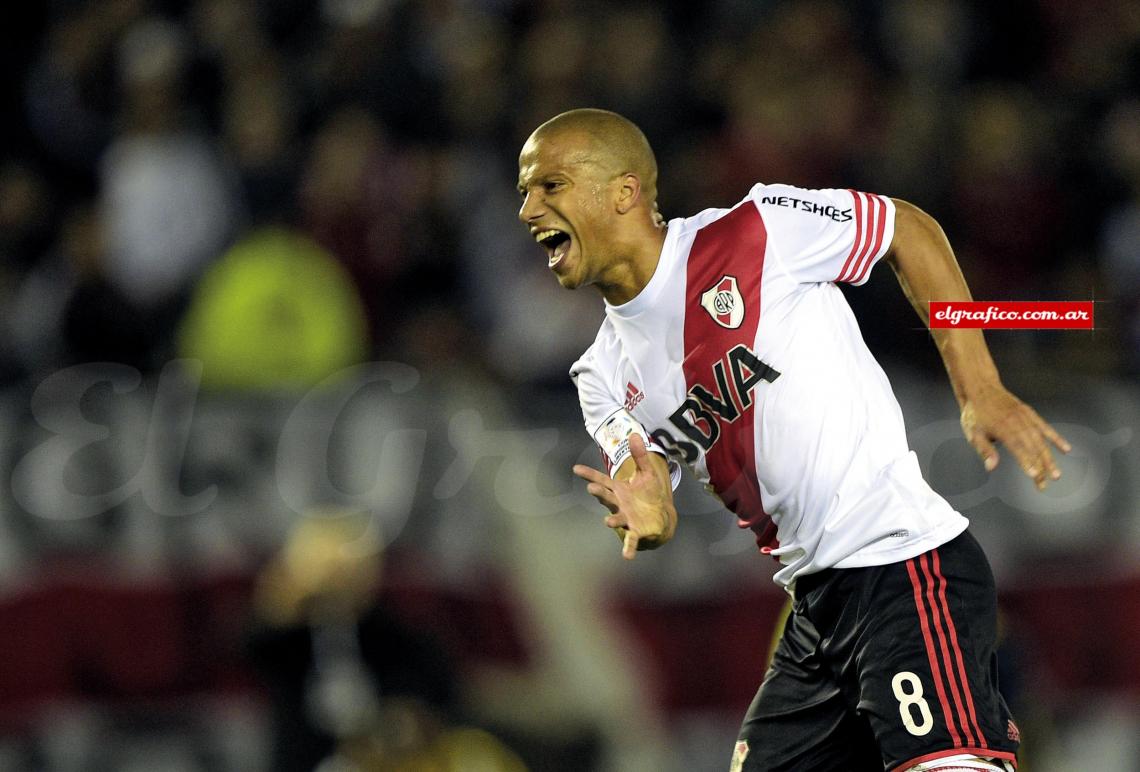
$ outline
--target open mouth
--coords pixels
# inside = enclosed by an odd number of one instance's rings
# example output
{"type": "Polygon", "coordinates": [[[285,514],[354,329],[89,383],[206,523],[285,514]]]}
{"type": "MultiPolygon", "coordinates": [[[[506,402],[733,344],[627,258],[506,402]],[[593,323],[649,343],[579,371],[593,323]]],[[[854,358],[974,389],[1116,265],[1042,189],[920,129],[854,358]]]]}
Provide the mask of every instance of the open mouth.
{"type": "Polygon", "coordinates": [[[572,238],[567,234],[556,229],[548,229],[535,234],[535,238],[546,250],[548,254],[548,267],[553,268],[558,265],[568,252],[572,238]]]}

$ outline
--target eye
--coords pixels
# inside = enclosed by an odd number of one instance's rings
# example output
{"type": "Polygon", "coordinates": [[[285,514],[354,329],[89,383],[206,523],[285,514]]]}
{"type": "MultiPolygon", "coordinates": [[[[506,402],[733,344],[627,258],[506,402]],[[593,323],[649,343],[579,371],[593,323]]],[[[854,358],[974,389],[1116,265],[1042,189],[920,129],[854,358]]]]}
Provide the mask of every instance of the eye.
{"type": "Polygon", "coordinates": [[[563,182],[553,181],[548,181],[543,183],[543,188],[545,192],[549,193],[553,193],[558,191],[563,186],[563,182]]]}

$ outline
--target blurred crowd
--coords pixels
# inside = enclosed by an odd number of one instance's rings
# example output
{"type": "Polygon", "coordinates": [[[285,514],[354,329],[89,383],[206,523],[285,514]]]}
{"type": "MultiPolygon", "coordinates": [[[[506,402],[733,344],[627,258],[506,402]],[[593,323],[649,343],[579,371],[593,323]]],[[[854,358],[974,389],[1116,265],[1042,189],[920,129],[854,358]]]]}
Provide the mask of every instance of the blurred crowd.
{"type": "MultiPolygon", "coordinates": [[[[623,112],[642,126],[660,156],[662,210],[668,218],[732,204],[758,179],[819,187],[860,187],[911,200],[935,214],[947,229],[977,298],[1097,299],[1098,332],[1086,338],[1018,334],[1023,363],[1126,374],[1140,370],[1140,12],[1131,0],[982,2],[978,0],[602,3],[563,0],[52,0],[6,23],[0,183],[0,384],[38,378],[69,363],[113,360],[151,371],[175,356],[202,359],[206,382],[218,387],[275,387],[316,382],[348,364],[391,357],[429,367],[458,357],[508,382],[566,384],[566,364],[591,341],[600,310],[595,298],[561,294],[515,216],[516,151],[534,125],[564,109],[591,104],[623,112]]],[[[916,325],[894,288],[881,281],[852,302],[876,310],[863,319],[870,343],[897,344],[898,329],[916,325]]],[[[913,356],[927,366],[938,366],[924,339],[913,356]]]]}

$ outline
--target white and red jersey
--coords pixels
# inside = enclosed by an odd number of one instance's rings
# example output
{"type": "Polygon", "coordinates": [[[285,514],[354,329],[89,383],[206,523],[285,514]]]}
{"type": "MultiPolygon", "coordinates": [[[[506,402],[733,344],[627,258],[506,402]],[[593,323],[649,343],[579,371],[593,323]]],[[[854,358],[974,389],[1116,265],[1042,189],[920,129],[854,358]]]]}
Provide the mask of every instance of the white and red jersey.
{"type": "Polygon", "coordinates": [[[588,430],[602,449],[611,474],[628,456],[629,431],[650,437],[650,449],[669,455],[676,485],[681,461],[756,535],[759,546],[782,563],[775,581],[788,586],[799,576],[828,568],[876,565],[905,560],[948,541],[966,528],[968,521],[927,485],[907,444],[902,414],[885,374],[867,349],[849,306],[835,282],[865,283],[874,264],[888,251],[894,232],[894,204],[886,197],[847,190],[807,190],[789,186],[757,184],[735,208],[710,210],[669,222],[661,257],[651,280],[635,298],[623,305],[609,305],[595,342],[571,368],[588,430]]]}

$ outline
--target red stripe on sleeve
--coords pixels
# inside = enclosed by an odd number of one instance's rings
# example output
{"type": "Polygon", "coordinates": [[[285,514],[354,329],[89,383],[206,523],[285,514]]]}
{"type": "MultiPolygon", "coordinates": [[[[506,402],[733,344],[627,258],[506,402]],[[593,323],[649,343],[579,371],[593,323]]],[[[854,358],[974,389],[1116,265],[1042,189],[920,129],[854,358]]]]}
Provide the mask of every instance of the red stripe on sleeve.
{"type": "Polygon", "coordinates": [[[858,283],[865,279],[881,247],[885,229],[887,206],[886,202],[881,196],[869,194],[869,198],[875,201],[878,207],[872,231],[874,237],[872,245],[864,258],[862,266],[853,282],[858,283]]]}
{"type": "Polygon", "coordinates": [[[874,230],[876,219],[876,208],[879,202],[872,196],[868,194],[863,194],[867,200],[867,206],[865,212],[866,223],[865,228],[866,236],[850,275],[847,279],[848,282],[854,282],[864,269],[874,241],[874,230]]]}
{"type": "Polygon", "coordinates": [[[862,200],[859,193],[853,190],[849,190],[854,199],[854,210],[855,234],[850,253],[836,279],[836,281],[847,281],[846,277],[855,256],[858,251],[863,230],[863,209],[862,200]]]}

